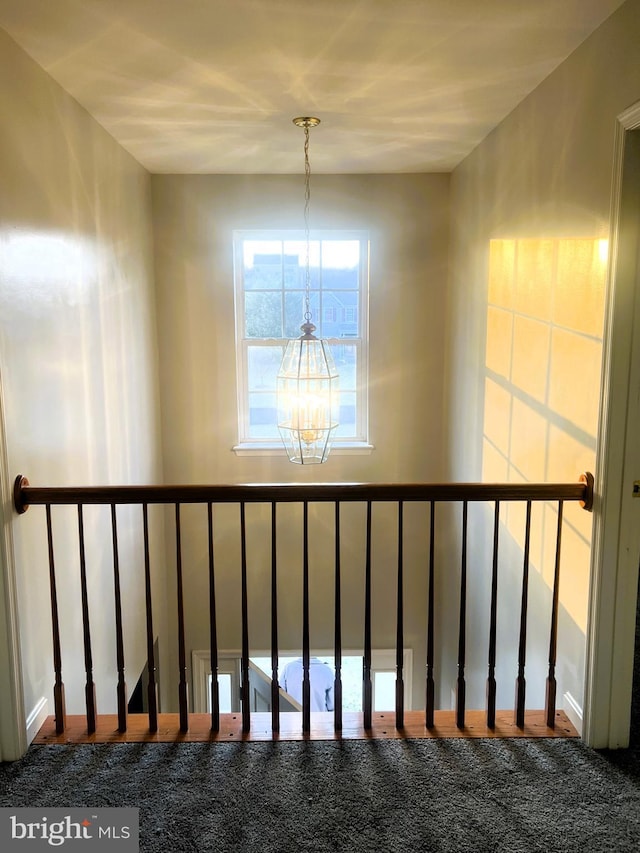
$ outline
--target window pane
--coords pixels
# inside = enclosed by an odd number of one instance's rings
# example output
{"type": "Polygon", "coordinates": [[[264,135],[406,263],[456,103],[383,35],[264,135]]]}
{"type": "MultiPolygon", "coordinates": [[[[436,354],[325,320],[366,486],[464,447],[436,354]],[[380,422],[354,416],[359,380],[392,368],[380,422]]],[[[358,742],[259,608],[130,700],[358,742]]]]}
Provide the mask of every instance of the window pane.
{"type": "Polygon", "coordinates": [[[340,378],[339,384],[341,392],[352,391],[356,391],[357,385],[356,381],[357,359],[357,347],[352,344],[344,344],[340,343],[331,345],[331,349],[340,378]]]}
{"type": "Polygon", "coordinates": [[[323,336],[329,338],[346,338],[359,336],[358,319],[358,291],[335,291],[323,289],[322,295],[323,303],[323,317],[325,321],[323,325],[323,336]],[[331,320],[326,323],[327,313],[331,320]]]}
{"type": "Polygon", "coordinates": [[[389,671],[374,671],[374,712],[392,710],[395,708],[395,690],[396,676],[395,672],[389,671]]]}
{"type": "Polygon", "coordinates": [[[340,405],[339,424],[336,432],[338,437],[347,438],[352,438],[356,436],[356,396],[355,392],[345,392],[340,390],[340,405]]]}
{"type": "Polygon", "coordinates": [[[271,392],[249,392],[249,438],[274,438],[278,437],[277,423],[277,409],[276,394],[271,392]]]}
{"type": "Polygon", "coordinates": [[[362,677],[363,665],[361,656],[343,656],[342,663],[343,701],[343,710],[356,711],[362,711],[362,677]]]}
{"type": "Polygon", "coordinates": [[[245,240],[243,244],[243,256],[244,286],[245,290],[268,289],[280,289],[282,285],[282,242],[278,240],[265,240],[261,241],[245,240]]]}
{"type": "MultiPolygon", "coordinates": [[[[305,303],[305,293],[302,291],[286,292],[284,296],[285,304],[285,328],[284,337],[288,339],[292,338],[296,338],[301,335],[300,326],[304,323],[305,303]]],[[[319,314],[319,294],[312,291],[310,301],[310,309],[312,317],[312,322],[316,327],[316,337],[322,337],[322,324],[319,314]]]]}
{"type": "MultiPolygon", "coordinates": [[[[300,288],[305,290],[306,284],[306,241],[302,240],[284,241],[284,287],[288,289],[300,288]]],[[[309,246],[310,278],[310,289],[318,289],[320,285],[320,241],[311,239],[309,246]]]]}
{"type": "Polygon", "coordinates": [[[248,388],[250,392],[257,391],[276,391],[276,379],[283,353],[282,347],[278,346],[249,346],[247,354],[248,362],[248,388]]]}
{"type": "Polygon", "coordinates": [[[246,292],[245,297],[245,338],[282,338],[282,297],[280,292],[246,292]]]}
{"type": "Polygon", "coordinates": [[[360,244],[359,240],[323,240],[322,248],[323,289],[359,289],[360,244]]]}
{"type": "MultiPolygon", "coordinates": [[[[220,713],[231,713],[231,675],[227,673],[218,673],[219,709],[220,713]]],[[[207,704],[207,712],[211,714],[211,698],[212,674],[210,673],[208,677],[207,704]]]]}

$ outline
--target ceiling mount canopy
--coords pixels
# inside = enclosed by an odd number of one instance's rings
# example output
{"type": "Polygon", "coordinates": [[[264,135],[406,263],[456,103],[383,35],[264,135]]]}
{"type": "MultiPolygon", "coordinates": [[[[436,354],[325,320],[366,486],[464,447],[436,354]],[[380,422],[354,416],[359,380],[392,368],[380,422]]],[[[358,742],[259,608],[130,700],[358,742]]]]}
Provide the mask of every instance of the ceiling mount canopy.
{"type": "Polygon", "coordinates": [[[293,119],[293,123],[297,126],[303,128],[309,128],[318,126],[320,123],[320,119],[316,117],[297,117],[293,119]]]}

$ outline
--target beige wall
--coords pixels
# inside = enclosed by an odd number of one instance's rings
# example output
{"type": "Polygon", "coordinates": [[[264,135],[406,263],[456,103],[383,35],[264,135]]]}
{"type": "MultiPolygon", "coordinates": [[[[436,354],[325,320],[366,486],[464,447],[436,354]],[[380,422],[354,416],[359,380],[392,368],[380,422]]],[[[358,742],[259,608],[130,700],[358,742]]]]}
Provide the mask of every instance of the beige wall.
{"type": "MultiPolygon", "coordinates": [[[[4,399],[9,474],[27,474],[34,485],[60,485],[158,481],[160,474],[155,326],[153,291],[149,176],[108,134],[0,31],[0,307],[0,374],[4,399]]],[[[53,673],[44,508],[34,507],[23,517],[13,517],[26,712],[30,712],[41,697],[52,698],[53,673]]],[[[83,661],[75,511],[54,510],[54,538],[59,554],[59,595],[63,628],[63,651],[69,711],[83,712],[83,661]]],[[[113,636],[113,580],[110,547],[100,547],[87,553],[98,711],[112,711],[115,704],[115,644],[113,636]]],[[[145,658],[141,583],[133,580],[133,560],[139,577],[140,524],[124,509],[120,515],[122,580],[129,688],[133,688],[145,658]]],[[[87,537],[96,527],[109,534],[108,519],[87,510],[87,537]]],[[[160,608],[156,626],[163,627],[160,608]]]]}
{"type": "MultiPolygon", "coordinates": [[[[454,479],[572,480],[586,467],[594,469],[605,271],[600,255],[608,237],[615,117],[640,98],[640,2],[630,0],[530,95],[452,174],[452,273],[449,305],[448,358],[449,475],[454,479]],[[520,273],[511,255],[519,250],[522,263],[520,273]]],[[[587,614],[590,522],[575,506],[567,508],[564,530],[560,684],[582,703],[584,640],[587,614]]],[[[550,509],[534,525],[532,596],[541,604],[548,603],[550,575],[548,536],[554,525],[554,512],[550,509]]],[[[512,518],[504,532],[505,550],[518,562],[522,518],[512,518]]],[[[517,570],[505,568],[505,587],[518,588],[517,570]]],[[[531,641],[544,649],[545,639],[534,625],[531,641]]],[[[504,672],[513,672],[513,654],[503,654],[504,672]]],[[[511,630],[504,616],[505,637],[511,630]]]]}
{"type": "Polygon", "coordinates": [[[263,482],[359,480],[396,481],[435,479],[441,476],[443,331],[442,322],[446,287],[448,236],[448,175],[313,176],[312,183],[312,227],[369,229],[371,240],[370,321],[370,439],[377,449],[369,456],[332,456],[326,465],[301,468],[280,457],[238,458],[231,450],[237,439],[232,233],[239,228],[301,228],[304,187],[300,176],[152,176],[160,346],[165,475],[168,481],[263,482]]]}
{"type": "MultiPolygon", "coordinates": [[[[332,456],[324,466],[296,467],[281,457],[237,457],[231,449],[237,440],[232,247],[233,228],[300,228],[304,187],[300,176],[154,176],[152,180],[161,371],[164,466],[166,481],[191,482],[437,481],[444,475],[442,417],[444,330],[448,240],[448,175],[313,176],[311,216],[313,228],[368,228],[371,239],[370,312],[370,438],[376,449],[369,455],[332,456]]],[[[187,649],[208,648],[206,545],[188,520],[185,527],[186,600],[193,604],[187,623],[187,649]]],[[[222,606],[220,647],[240,647],[237,539],[232,536],[234,517],[224,513],[219,530],[221,547],[218,567],[222,606]]],[[[251,527],[251,648],[269,648],[268,577],[268,520],[262,515],[259,527],[251,527]]],[[[299,647],[301,631],[299,619],[300,580],[299,541],[283,518],[281,590],[294,593],[281,618],[281,648],[299,647]]],[[[323,555],[311,581],[322,588],[321,603],[312,610],[312,639],[318,648],[333,646],[330,547],[319,545],[323,555]]],[[[345,566],[345,644],[357,647],[362,644],[363,550],[345,566]]],[[[377,604],[375,646],[394,646],[393,580],[387,563],[380,565],[373,589],[377,604]]],[[[412,612],[407,624],[419,672],[425,644],[417,626],[424,613],[424,571],[415,570],[406,595],[412,612]]],[[[394,518],[376,527],[383,539],[380,553],[391,546],[394,518]]],[[[332,519],[320,524],[325,536],[330,535],[332,519]]],[[[170,602],[176,597],[170,584],[170,602]]]]}

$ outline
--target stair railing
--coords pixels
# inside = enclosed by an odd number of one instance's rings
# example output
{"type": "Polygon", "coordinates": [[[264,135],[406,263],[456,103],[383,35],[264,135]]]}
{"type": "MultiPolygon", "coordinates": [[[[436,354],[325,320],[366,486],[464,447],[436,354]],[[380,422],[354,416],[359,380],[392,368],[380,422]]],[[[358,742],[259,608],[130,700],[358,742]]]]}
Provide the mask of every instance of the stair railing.
{"type": "Polygon", "coordinates": [[[593,508],[593,476],[586,472],[575,484],[475,484],[385,484],[363,483],[298,485],[280,484],[71,487],[35,487],[21,474],[14,480],[14,507],[19,514],[38,504],[45,507],[51,600],[56,734],[64,733],[66,717],[52,520],[52,506],[71,505],[77,506],[81,580],[87,733],[96,732],[97,716],[87,593],[83,508],[92,504],[111,507],[116,643],[118,731],[127,731],[127,702],[117,519],[117,505],[139,505],[142,511],[147,649],[149,731],[158,730],[158,714],[149,545],[148,506],[158,504],[175,505],[175,523],[178,644],[178,701],[181,732],[189,729],[181,532],[181,507],[186,504],[207,504],[211,666],[211,730],[220,731],[220,712],[217,674],[218,646],[213,516],[216,504],[237,504],[240,512],[240,551],[242,644],[241,661],[241,701],[243,733],[251,730],[246,504],[261,503],[271,506],[271,594],[272,732],[280,732],[278,672],[278,633],[276,519],[278,504],[299,502],[303,509],[302,583],[303,733],[310,732],[309,549],[309,503],[322,502],[335,504],[335,571],[334,582],[335,654],[334,731],[342,730],[341,505],[356,502],[366,504],[365,585],[363,663],[363,728],[372,728],[372,507],[376,502],[396,503],[398,511],[395,726],[402,730],[404,723],[403,647],[404,643],[404,559],[403,546],[404,504],[411,501],[430,504],[425,695],[425,728],[434,728],[435,696],[435,525],[437,505],[444,502],[462,503],[462,529],[456,694],[456,726],[465,728],[465,683],[468,505],[472,502],[494,502],[486,724],[490,730],[496,727],[496,684],[498,553],[501,503],[516,501],[526,502],[525,536],[514,722],[522,729],[525,719],[525,675],[531,517],[533,502],[557,502],[558,508],[545,703],[545,725],[554,728],[556,710],[556,676],[561,539],[564,502],[578,502],[587,512],[593,508]]]}

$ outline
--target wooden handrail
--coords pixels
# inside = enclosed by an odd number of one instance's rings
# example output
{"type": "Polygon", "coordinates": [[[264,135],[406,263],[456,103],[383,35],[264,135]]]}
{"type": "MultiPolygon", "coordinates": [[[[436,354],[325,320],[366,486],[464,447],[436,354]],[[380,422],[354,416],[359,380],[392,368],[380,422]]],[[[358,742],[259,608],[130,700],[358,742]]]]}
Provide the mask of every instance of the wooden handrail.
{"type": "Polygon", "coordinates": [[[503,501],[552,500],[579,501],[583,508],[590,511],[593,505],[593,475],[585,472],[578,483],[430,483],[397,484],[362,483],[290,484],[186,485],[102,486],[66,487],[32,487],[26,477],[19,474],[14,483],[14,505],[17,512],[24,513],[30,505],[55,505],[221,503],[321,502],[396,501],[503,501]]]}
{"type": "Polygon", "coordinates": [[[556,686],[555,672],[557,646],[562,508],[565,501],[579,502],[586,511],[593,508],[594,477],[585,472],[576,483],[438,483],[382,484],[372,483],[112,486],[66,487],[32,487],[25,476],[19,475],[14,482],[14,506],[22,514],[32,505],[45,505],[46,512],[52,615],[56,732],[65,731],[65,705],[51,510],[52,505],[77,506],[86,679],[87,731],[95,731],[96,717],[82,510],[85,505],[110,506],[112,533],[116,640],[118,729],[126,732],[127,718],[124,647],[116,507],[120,505],[141,505],[143,516],[150,731],[158,731],[154,642],[151,606],[152,598],[147,509],[150,504],[175,505],[176,573],[180,730],[187,733],[189,724],[184,592],[183,585],[180,512],[182,504],[207,504],[209,565],[210,642],[212,666],[211,727],[215,733],[220,729],[216,603],[214,567],[213,504],[239,504],[242,601],[241,704],[243,734],[251,732],[249,616],[249,574],[245,512],[247,503],[271,504],[271,541],[272,729],[275,734],[280,728],[280,696],[278,684],[278,643],[276,509],[278,503],[303,503],[303,525],[302,728],[305,735],[311,731],[309,543],[309,502],[335,503],[335,731],[342,729],[342,680],[340,507],[348,501],[367,504],[366,534],[363,664],[363,727],[369,732],[372,727],[373,696],[372,665],[372,504],[381,502],[398,503],[398,533],[396,643],[396,729],[404,727],[403,504],[410,501],[429,504],[428,594],[426,619],[425,728],[433,729],[436,698],[434,671],[437,665],[435,626],[436,620],[436,504],[443,502],[463,503],[458,650],[458,676],[456,684],[456,725],[462,730],[465,725],[465,684],[467,537],[468,502],[494,502],[494,513],[487,685],[487,728],[494,729],[496,717],[496,670],[498,590],[498,554],[501,502],[521,501],[527,504],[521,599],[515,718],[516,727],[525,726],[525,680],[531,516],[532,502],[558,502],[558,520],[545,705],[546,724],[551,730],[555,724],[556,686]]]}

